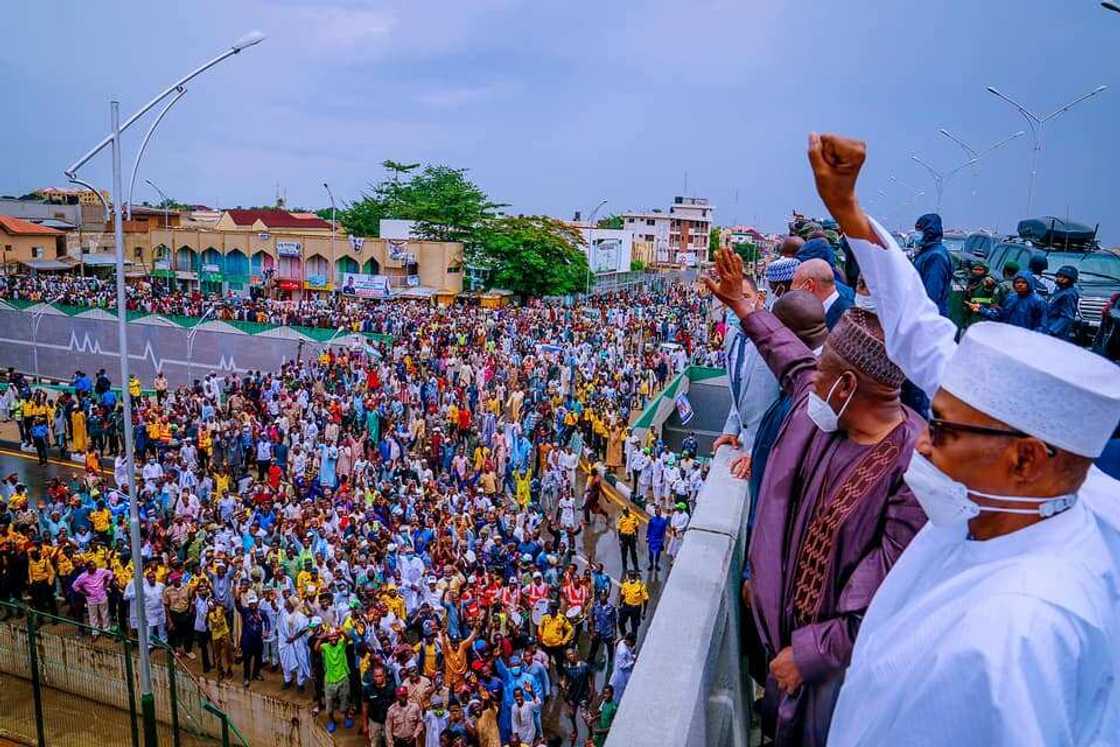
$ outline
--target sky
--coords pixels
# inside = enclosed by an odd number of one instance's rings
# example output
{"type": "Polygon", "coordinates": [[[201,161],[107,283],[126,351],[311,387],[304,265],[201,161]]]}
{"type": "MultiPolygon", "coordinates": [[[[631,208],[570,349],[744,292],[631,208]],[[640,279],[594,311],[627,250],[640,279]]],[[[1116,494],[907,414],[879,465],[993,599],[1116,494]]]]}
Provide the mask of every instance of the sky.
{"type": "MultiPolygon", "coordinates": [[[[927,0],[921,3],[874,0],[671,0],[278,1],[206,0],[178,3],[15,0],[4,8],[10,33],[0,47],[0,86],[6,93],[0,121],[0,194],[15,194],[66,182],[61,171],[108,132],[109,99],[118,97],[124,115],[250,30],[260,29],[269,39],[199,76],[156,132],[142,165],[136,201],[159,199],[142,181],[148,177],[178,201],[224,206],[272,204],[279,186],[289,204],[317,208],[328,204],[323,182],[345,203],[384,176],[384,159],[460,166],[510,213],[543,213],[565,218],[608,200],[601,213],[667,207],[677,193],[710,198],[718,225],[753,224],[771,232],[782,229],[792,209],[822,215],[804,152],[809,131],[838,132],[867,140],[870,153],[859,187],[865,206],[894,228],[937,206],[933,180],[912,155],[947,173],[967,160],[964,151],[937,131],[943,127],[979,151],[1022,129],[1028,132],[946,181],[941,208],[947,226],[1011,231],[1025,214],[1033,140],[1017,111],[985,90],[990,84],[1037,113],[1047,113],[1102,84],[1111,88],[1045,124],[1032,215],[1051,214],[1096,224],[1109,245],[1120,244],[1116,174],[1120,165],[1120,70],[1113,52],[1120,41],[1120,17],[1091,0],[927,0]]],[[[96,184],[111,184],[108,151],[83,170],[96,184]]],[[[132,127],[125,137],[125,178],[147,122],[132,127]]]]}

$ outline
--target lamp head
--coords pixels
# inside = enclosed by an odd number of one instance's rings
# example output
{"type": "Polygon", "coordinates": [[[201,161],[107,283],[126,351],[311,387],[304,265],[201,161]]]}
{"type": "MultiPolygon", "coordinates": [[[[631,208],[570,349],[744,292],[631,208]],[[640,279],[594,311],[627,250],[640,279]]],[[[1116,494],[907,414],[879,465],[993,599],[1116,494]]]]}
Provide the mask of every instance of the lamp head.
{"type": "Polygon", "coordinates": [[[253,30],[244,35],[233,44],[231,48],[236,53],[254,45],[258,44],[266,38],[265,34],[258,30],[253,30]]]}

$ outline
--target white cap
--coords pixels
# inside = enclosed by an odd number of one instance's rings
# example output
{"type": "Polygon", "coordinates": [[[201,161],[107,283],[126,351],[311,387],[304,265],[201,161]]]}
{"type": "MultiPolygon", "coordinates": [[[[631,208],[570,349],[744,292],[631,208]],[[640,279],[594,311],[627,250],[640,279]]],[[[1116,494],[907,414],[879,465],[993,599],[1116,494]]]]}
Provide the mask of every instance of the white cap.
{"type": "Polygon", "coordinates": [[[1090,459],[1098,457],[1120,421],[1120,378],[1117,367],[1102,357],[1055,338],[1011,325],[982,321],[970,327],[947,366],[941,384],[945,390],[980,412],[1056,447],[1090,459]]]}

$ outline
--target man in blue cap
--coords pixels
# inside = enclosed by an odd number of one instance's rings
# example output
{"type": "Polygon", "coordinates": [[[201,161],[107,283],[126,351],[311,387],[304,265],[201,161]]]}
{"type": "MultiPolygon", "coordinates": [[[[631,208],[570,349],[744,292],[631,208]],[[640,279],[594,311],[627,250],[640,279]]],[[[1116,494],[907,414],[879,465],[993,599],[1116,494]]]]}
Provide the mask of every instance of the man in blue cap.
{"type": "Polygon", "coordinates": [[[1057,290],[1049,297],[1043,327],[1043,331],[1052,336],[1065,340],[1072,340],[1075,335],[1080,299],[1079,293],[1075,285],[1078,279],[1078,270],[1075,266],[1066,265],[1058,269],[1055,275],[1055,283],[1057,290]]]}

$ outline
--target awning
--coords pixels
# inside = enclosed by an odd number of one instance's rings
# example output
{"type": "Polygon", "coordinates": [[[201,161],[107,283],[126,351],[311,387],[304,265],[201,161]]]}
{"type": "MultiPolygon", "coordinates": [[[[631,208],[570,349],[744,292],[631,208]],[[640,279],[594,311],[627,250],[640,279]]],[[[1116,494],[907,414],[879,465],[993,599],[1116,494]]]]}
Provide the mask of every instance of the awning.
{"type": "Polygon", "coordinates": [[[37,271],[54,271],[69,270],[75,268],[75,263],[56,259],[27,259],[19,262],[30,269],[37,271]]]}
{"type": "MultiPolygon", "coordinates": [[[[115,265],[116,261],[115,255],[110,254],[83,254],[81,258],[81,263],[87,266],[110,266],[115,265]]],[[[127,266],[133,264],[132,260],[125,259],[123,263],[127,266]]]]}

